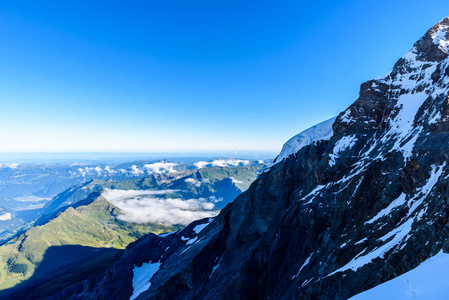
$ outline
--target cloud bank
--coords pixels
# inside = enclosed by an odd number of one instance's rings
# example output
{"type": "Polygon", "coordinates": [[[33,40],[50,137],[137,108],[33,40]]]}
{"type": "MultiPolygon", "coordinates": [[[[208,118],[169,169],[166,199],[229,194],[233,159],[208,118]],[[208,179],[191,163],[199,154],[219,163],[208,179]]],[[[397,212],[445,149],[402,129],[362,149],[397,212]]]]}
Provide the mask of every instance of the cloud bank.
{"type": "Polygon", "coordinates": [[[204,183],[209,183],[210,181],[209,179],[205,178],[201,180],[199,180],[192,178],[189,178],[185,179],[186,184],[187,183],[190,183],[197,187],[199,187],[204,183]]]}
{"type": "Polygon", "coordinates": [[[244,181],[238,180],[232,177],[229,177],[232,181],[234,184],[243,183],[244,183],[244,181]]]}
{"type": "Polygon", "coordinates": [[[180,224],[185,225],[189,224],[195,220],[216,216],[217,212],[212,211],[214,208],[214,204],[206,201],[204,198],[183,200],[179,198],[163,198],[158,196],[165,196],[176,191],[174,190],[150,191],[118,190],[107,190],[101,194],[111,203],[121,209],[124,214],[117,217],[124,221],[138,223],[156,223],[168,225],[180,224]]]}
{"type": "Polygon", "coordinates": [[[0,216],[0,221],[3,221],[10,220],[12,217],[10,213],[5,213],[1,215],[0,216]]]}
{"type": "Polygon", "coordinates": [[[245,166],[250,164],[250,161],[246,160],[230,159],[217,159],[219,160],[208,161],[210,162],[202,161],[201,161],[194,163],[194,166],[199,169],[206,167],[206,166],[219,167],[237,166],[241,165],[245,166]]]}
{"type": "Polygon", "coordinates": [[[17,169],[17,167],[20,165],[17,163],[8,163],[4,164],[0,164],[0,168],[4,168],[17,169]]]}
{"type": "Polygon", "coordinates": [[[148,173],[159,173],[157,174],[166,173],[176,173],[176,171],[174,167],[178,165],[177,163],[169,163],[160,162],[151,164],[146,164],[142,167],[146,169],[148,173]]]}

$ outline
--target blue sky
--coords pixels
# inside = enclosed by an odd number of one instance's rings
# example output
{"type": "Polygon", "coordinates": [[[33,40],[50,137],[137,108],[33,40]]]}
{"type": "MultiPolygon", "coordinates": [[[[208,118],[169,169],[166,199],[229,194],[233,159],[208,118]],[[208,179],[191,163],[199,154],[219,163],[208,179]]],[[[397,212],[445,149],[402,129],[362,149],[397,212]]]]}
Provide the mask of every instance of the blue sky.
{"type": "Polygon", "coordinates": [[[53,151],[137,151],[264,150],[279,151],[285,141],[302,130],[336,115],[356,100],[361,83],[389,72],[391,68],[434,23],[449,15],[449,1],[394,1],[244,1],[112,1],[0,1],[0,152],[53,151]]]}

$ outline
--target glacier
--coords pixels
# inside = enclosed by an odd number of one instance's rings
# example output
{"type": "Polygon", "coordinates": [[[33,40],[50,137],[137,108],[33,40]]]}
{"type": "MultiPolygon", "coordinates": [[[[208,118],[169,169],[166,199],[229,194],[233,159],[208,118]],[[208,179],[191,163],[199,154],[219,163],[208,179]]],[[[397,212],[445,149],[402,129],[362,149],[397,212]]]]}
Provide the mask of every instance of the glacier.
{"type": "Polygon", "coordinates": [[[321,140],[327,140],[331,138],[333,134],[332,126],[337,117],[335,117],[330,119],[313,126],[298,134],[293,137],[284,144],[282,149],[280,153],[273,162],[273,166],[274,165],[282,161],[291,155],[296,153],[302,148],[316,141],[321,140]]]}

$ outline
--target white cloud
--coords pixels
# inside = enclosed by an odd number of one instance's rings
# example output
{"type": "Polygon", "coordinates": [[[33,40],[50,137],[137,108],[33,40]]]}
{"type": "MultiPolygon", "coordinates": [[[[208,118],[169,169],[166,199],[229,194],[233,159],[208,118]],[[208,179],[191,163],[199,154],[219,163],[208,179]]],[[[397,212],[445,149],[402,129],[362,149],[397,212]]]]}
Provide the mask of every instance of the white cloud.
{"type": "Polygon", "coordinates": [[[89,175],[90,170],[93,170],[93,168],[86,167],[84,168],[78,168],[78,170],[84,178],[87,175],[89,175]]]}
{"type": "Polygon", "coordinates": [[[0,216],[0,221],[3,221],[10,220],[12,217],[10,213],[5,213],[1,215],[0,216]]]}
{"type": "Polygon", "coordinates": [[[229,159],[217,159],[219,160],[215,160],[208,162],[204,161],[200,161],[195,163],[193,165],[199,169],[203,168],[207,166],[218,167],[223,167],[244,165],[245,166],[250,164],[251,163],[247,160],[229,159]]]}
{"type": "Polygon", "coordinates": [[[98,166],[93,169],[97,172],[98,176],[100,176],[102,172],[102,168],[98,166]]]}
{"type": "Polygon", "coordinates": [[[201,169],[207,166],[208,165],[210,165],[210,162],[200,161],[195,163],[194,162],[194,166],[199,169],[201,169]]]}
{"type": "Polygon", "coordinates": [[[210,181],[209,179],[205,178],[201,180],[199,180],[192,178],[189,178],[185,179],[186,184],[187,183],[190,183],[196,186],[196,187],[200,187],[203,183],[209,183],[210,181]]]}
{"type": "Polygon", "coordinates": [[[142,167],[146,169],[148,173],[159,173],[157,174],[166,173],[176,173],[176,170],[173,168],[179,164],[175,163],[169,163],[159,162],[157,163],[150,164],[146,164],[142,167]]]}
{"type": "Polygon", "coordinates": [[[175,190],[150,191],[116,190],[108,190],[102,193],[102,194],[108,201],[122,210],[123,214],[118,218],[124,221],[139,223],[157,223],[169,225],[178,224],[186,225],[195,220],[210,217],[217,216],[216,212],[212,211],[214,208],[214,204],[206,201],[204,198],[183,200],[178,198],[157,198],[158,195],[172,194],[175,190]]]}
{"type": "Polygon", "coordinates": [[[234,179],[236,178],[231,177],[229,177],[232,181],[234,184],[239,183],[245,183],[242,181],[234,179]]]}
{"type": "Polygon", "coordinates": [[[106,166],[104,169],[104,171],[108,172],[110,174],[115,174],[118,172],[116,171],[112,169],[111,170],[109,166],[106,166]]]}
{"type": "Polygon", "coordinates": [[[137,176],[138,175],[142,175],[144,172],[135,165],[134,165],[131,167],[132,171],[131,169],[132,174],[137,176]]]}
{"type": "Polygon", "coordinates": [[[6,168],[15,169],[20,165],[17,163],[7,163],[5,164],[0,164],[0,168],[6,168]]]}

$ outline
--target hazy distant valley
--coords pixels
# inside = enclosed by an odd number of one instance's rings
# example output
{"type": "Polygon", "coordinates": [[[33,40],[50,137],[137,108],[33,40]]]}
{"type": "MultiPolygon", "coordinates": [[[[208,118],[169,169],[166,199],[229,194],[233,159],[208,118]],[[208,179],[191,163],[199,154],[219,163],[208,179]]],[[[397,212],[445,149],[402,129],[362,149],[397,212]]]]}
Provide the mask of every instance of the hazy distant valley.
{"type": "MultiPolygon", "coordinates": [[[[234,159],[222,159],[196,160],[189,158],[188,162],[150,161],[142,161],[114,164],[70,163],[28,163],[24,164],[18,163],[6,163],[0,164],[0,241],[5,240],[18,228],[31,221],[38,216],[44,206],[54,197],[73,186],[86,183],[96,179],[102,181],[109,180],[120,181],[130,179],[144,178],[150,175],[157,179],[151,187],[153,189],[177,178],[193,174],[197,171],[216,167],[220,168],[247,167],[258,169],[268,161],[259,160],[255,161],[234,159]]],[[[247,178],[234,179],[232,186],[241,191],[247,188],[249,182],[247,178]]],[[[77,192],[73,201],[77,201],[88,196],[88,189],[83,189],[83,192],[77,192]]],[[[201,185],[206,182],[191,179],[192,186],[201,185]]],[[[225,175],[222,175],[224,182],[217,185],[226,184],[225,175]]],[[[233,180],[232,175],[228,175],[229,181],[233,180]]],[[[218,207],[222,206],[216,198],[218,207]]],[[[48,206],[43,212],[49,212],[48,206]]],[[[248,175],[252,181],[253,175],[248,175]]],[[[210,196],[215,193],[209,191],[210,196]]]]}
{"type": "Polygon", "coordinates": [[[51,282],[43,287],[45,291],[54,291],[55,286],[71,284],[86,272],[100,272],[118,258],[125,247],[130,243],[150,232],[158,234],[178,230],[198,219],[213,217],[223,208],[249,186],[271,161],[267,160],[221,159],[196,160],[190,159],[186,162],[178,161],[139,161],[114,165],[78,163],[27,164],[7,163],[0,166],[1,185],[0,238],[4,245],[0,246],[0,289],[10,289],[25,280],[26,290],[22,285],[18,287],[20,291],[33,289],[44,282],[51,282]],[[51,255],[51,263],[46,262],[51,251],[57,251],[51,255]],[[68,272],[77,276],[60,277],[68,272]],[[91,260],[93,254],[97,259],[91,260]],[[57,283],[52,281],[59,278],[57,283]]]}

